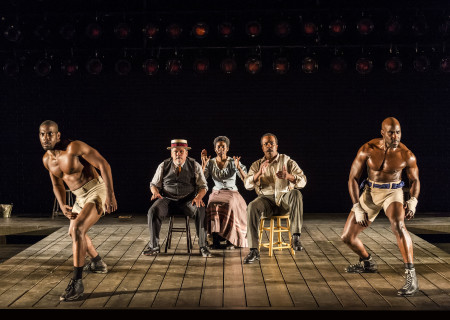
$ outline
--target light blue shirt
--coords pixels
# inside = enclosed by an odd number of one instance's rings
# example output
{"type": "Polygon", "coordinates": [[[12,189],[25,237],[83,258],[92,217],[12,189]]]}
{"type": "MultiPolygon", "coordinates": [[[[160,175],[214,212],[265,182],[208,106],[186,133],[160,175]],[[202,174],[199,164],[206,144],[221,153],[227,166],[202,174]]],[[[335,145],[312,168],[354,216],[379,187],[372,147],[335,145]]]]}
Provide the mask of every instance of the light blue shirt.
{"type": "MultiPolygon", "coordinates": [[[[205,167],[204,174],[206,179],[211,176],[215,184],[213,188],[215,190],[219,190],[223,189],[228,190],[233,190],[237,191],[236,180],[236,174],[243,180],[243,178],[240,173],[234,162],[233,158],[228,157],[223,169],[220,169],[217,165],[216,158],[210,159],[205,167]]],[[[247,174],[247,168],[239,161],[239,167],[247,174]]]]}

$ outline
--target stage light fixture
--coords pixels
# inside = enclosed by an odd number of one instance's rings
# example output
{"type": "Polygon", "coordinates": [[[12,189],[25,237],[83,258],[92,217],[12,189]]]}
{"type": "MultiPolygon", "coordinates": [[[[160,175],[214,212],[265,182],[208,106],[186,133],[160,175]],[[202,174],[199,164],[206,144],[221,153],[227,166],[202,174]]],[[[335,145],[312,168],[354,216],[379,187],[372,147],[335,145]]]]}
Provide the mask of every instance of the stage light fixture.
{"type": "Polygon", "coordinates": [[[76,30],[75,26],[71,23],[67,23],[63,25],[62,25],[60,29],[59,28],[59,33],[63,39],[67,40],[71,40],[74,38],[76,34],[76,30]]]}
{"type": "Polygon", "coordinates": [[[236,61],[233,58],[229,57],[225,57],[221,62],[220,66],[222,71],[227,74],[230,74],[236,71],[237,65],[236,61]]]}
{"type": "Polygon", "coordinates": [[[3,66],[3,68],[2,68],[5,75],[12,78],[16,78],[19,74],[20,72],[20,68],[19,64],[16,60],[10,59],[8,59],[3,66]]]}
{"type": "Polygon", "coordinates": [[[362,57],[357,60],[355,65],[356,67],[356,71],[360,74],[367,74],[371,72],[373,68],[373,62],[372,60],[368,58],[362,57]]]}
{"type": "Polygon", "coordinates": [[[231,37],[234,30],[233,24],[231,22],[225,21],[223,22],[221,22],[218,26],[218,32],[221,37],[225,38],[229,38],[231,37]]]}
{"type": "Polygon", "coordinates": [[[275,25],[275,29],[274,31],[276,36],[280,38],[283,38],[287,37],[290,33],[291,29],[290,23],[286,21],[280,21],[275,25]]]}
{"type": "Polygon", "coordinates": [[[402,62],[400,58],[395,56],[392,56],[387,59],[385,63],[385,70],[389,73],[393,74],[398,73],[402,70],[402,62]]]}
{"type": "Polygon", "coordinates": [[[120,58],[122,59],[118,59],[115,63],[115,70],[117,74],[121,76],[125,76],[129,74],[130,73],[132,69],[132,65],[130,61],[129,60],[125,58],[120,58]]]}
{"type": "Polygon", "coordinates": [[[170,58],[172,59],[168,59],[166,63],[166,71],[171,75],[177,75],[181,73],[182,69],[182,64],[180,59],[176,58],[170,58]]]}
{"type": "Polygon", "coordinates": [[[170,38],[174,40],[178,39],[181,35],[182,31],[182,29],[180,25],[176,23],[171,23],[166,29],[166,33],[170,38]]]}
{"type": "Polygon", "coordinates": [[[367,35],[371,33],[374,29],[374,25],[373,21],[369,18],[365,17],[365,18],[360,19],[358,23],[357,24],[357,28],[358,32],[362,35],[367,35]]]}
{"type": "Polygon", "coordinates": [[[448,56],[441,58],[439,65],[440,70],[445,73],[449,73],[450,71],[450,57],[448,56]]]}
{"type": "Polygon", "coordinates": [[[96,57],[92,58],[91,58],[87,61],[86,68],[89,74],[94,75],[98,75],[102,72],[103,68],[103,65],[100,59],[96,57]]]}
{"type": "Polygon", "coordinates": [[[208,36],[209,32],[209,27],[206,23],[202,22],[199,22],[195,24],[192,29],[192,34],[195,38],[200,39],[206,38],[208,36]]]}
{"type": "Polygon", "coordinates": [[[385,29],[388,35],[393,36],[395,36],[400,34],[402,29],[402,25],[399,18],[397,17],[392,17],[386,22],[385,29]]]}
{"type": "Polygon", "coordinates": [[[114,33],[117,39],[121,40],[125,40],[126,39],[130,36],[131,30],[130,26],[127,23],[123,22],[117,25],[114,30],[114,33]]]}
{"type": "Polygon", "coordinates": [[[422,54],[417,56],[416,56],[413,61],[413,66],[416,71],[421,73],[423,72],[427,72],[429,69],[431,64],[430,59],[426,56],[422,54]]]}
{"type": "Polygon", "coordinates": [[[143,33],[145,37],[152,40],[156,38],[158,35],[160,30],[158,25],[152,23],[148,23],[142,30],[143,33]]]}
{"type": "Polygon", "coordinates": [[[317,72],[319,67],[317,59],[313,58],[315,57],[308,56],[304,58],[303,58],[301,67],[303,72],[306,73],[311,74],[317,72]]]}
{"type": "Polygon", "coordinates": [[[346,25],[342,19],[334,19],[329,25],[329,30],[330,34],[334,36],[338,36],[342,35],[345,31],[346,29],[346,25]]]}
{"type": "Polygon", "coordinates": [[[67,76],[71,76],[75,74],[78,70],[79,68],[78,63],[77,63],[72,59],[67,59],[61,63],[61,71],[67,76]]]}
{"type": "Polygon", "coordinates": [[[252,56],[247,58],[245,65],[245,68],[247,72],[253,75],[258,73],[261,71],[262,67],[262,62],[260,58],[256,56],[252,56]]]}
{"type": "Polygon", "coordinates": [[[333,57],[331,60],[330,64],[330,68],[333,73],[338,74],[344,73],[347,69],[347,65],[346,60],[339,56],[337,57],[333,57]]]}
{"type": "Polygon", "coordinates": [[[48,60],[44,58],[45,59],[40,59],[35,63],[34,68],[35,73],[40,77],[45,77],[49,75],[52,69],[52,65],[51,64],[48,60]]]}
{"type": "Polygon", "coordinates": [[[36,27],[33,32],[34,36],[40,41],[48,41],[51,35],[51,31],[46,25],[42,24],[41,24],[37,26],[36,27]]]}
{"type": "Polygon", "coordinates": [[[100,38],[102,35],[103,30],[100,24],[96,22],[94,22],[89,24],[88,25],[85,30],[88,38],[92,40],[96,40],[100,38]]]}
{"type": "Polygon", "coordinates": [[[150,59],[145,60],[143,64],[143,69],[145,74],[151,76],[156,75],[159,69],[159,64],[157,59],[153,58],[148,58],[150,59]]]}
{"type": "Polygon", "coordinates": [[[427,23],[425,17],[421,16],[417,16],[419,17],[416,17],[411,27],[412,29],[413,34],[418,37],[423,36],[427,33],[429,28],[427,23]]]}
{"type": "Polygon", "coordinates": [[[276,74],[282,75],[286,74],[289,70],[290,68],[290,64],[288,59],[286,58],[288,57],[278,57],[274,60],[273,65],[273,69],[276,74]]]}
{"type": "Polygon", "coordinates": [[[317,34],[318,30],[318,25],[311,21],[308,21],[303,24],[303,33],[308,36],[312,36],[317,34]]]}
{"type": "Polygon", "coordinates": [[[201,57],[203,58],[198,58],[194,61],[193,68],[194,72],[198,74],[204,74],[208,72],[209,70],[209,61],[207,58],[201,57]]]}
{"type": "Polygon", "coordinates": [[[21,41],[22,33],[22,32],[19,26],[15,24],[9,24],[5,29],[3,33],[5,38],[9,41],[12,42],[18,42],[20,39],[21,41]]]}
{"type": "Polygon", "coordinates": [[[256,38],[257,37],[261,34],[262,28],[261,24],[257,21],[251,21],[247,23],[245,28],[246,32],[247,35],[252,38],[256,38]]]}

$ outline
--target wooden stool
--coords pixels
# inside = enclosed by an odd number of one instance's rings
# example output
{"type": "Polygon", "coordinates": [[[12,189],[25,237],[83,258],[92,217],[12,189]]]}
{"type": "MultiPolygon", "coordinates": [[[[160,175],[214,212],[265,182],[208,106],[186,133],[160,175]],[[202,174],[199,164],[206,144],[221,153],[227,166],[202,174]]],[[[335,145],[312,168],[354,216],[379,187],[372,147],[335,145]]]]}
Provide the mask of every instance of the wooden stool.
{"type": "Polygon", "coordinates": [[[169,227],[165,248],[165,253],[167,253],[167,249],[170,248],[172,237],[172,233],[175,232],[186,232],[187,243],[187,247],[188,253],[191,253],[192,249],[191,237],[189,219],[190,221],[189,216],[185,215],[187,216],[174,215],[169,217],[169,227]],[[173,227],[173,222],[176,217],[184,217],[186,222],[185,227],[173,227]]]}
{"type": "MultiPolygon", "coordinates": [[[[56,198],[55,196],[54,202],[52,214],[52,218],[54,218],[56,216],[61,214],[62,216],[62,211],[56,198]]],[[[73,207],[74,202],[73,195],[70,190],[65,190],[66,194],[66,204],[69,206],[73,207]]]]}
{"type": "Polygon", "coordinates": [[[285,249],[290,249],[291,253],[295,256],[295,252],[291,244],[292,236],[290,230],[290,222],[289,215],[281,215],[277,216],[273,216],[269,218],[262,217],[260,221],[259,234],[259,242],[258,251],[261,247],[261,246],[269,248],[269,256],[273,256],[273,250],[277,249],[280,250],[285,249]],[[269,242],[265,243],[262,243],[262,236],[264,230],[269,231],[269,242]],[[282,242],[281,232],[288,232],[289,242],[282,242]],[[265,227],[264,224],[266,219],[270,219],[270,227],[265,227]],[[286,220],[286,227],[284,227],[280,224],[282,219],[286,220]],[[274,233],[277,233],[278,241],[274,243],[274,233]],[[274,225],[275,219],[277,222],[276,226],[274,225]]]}

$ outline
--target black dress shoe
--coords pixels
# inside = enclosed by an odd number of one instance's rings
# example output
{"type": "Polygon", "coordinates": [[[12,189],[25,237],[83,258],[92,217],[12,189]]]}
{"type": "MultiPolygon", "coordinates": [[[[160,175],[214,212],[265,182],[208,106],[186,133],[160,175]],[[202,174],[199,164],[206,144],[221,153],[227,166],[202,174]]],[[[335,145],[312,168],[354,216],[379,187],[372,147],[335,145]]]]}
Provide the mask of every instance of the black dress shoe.
{"type": "Polygon", "coordinates": [[[71,301],[76,300],[81,297],[83,296],[84,288],[82,281],[82,279],[71,279],[65,291],[60,297],[60,301],[71,301]]]}
{"type": "Polygon", "coordinates": [[[160,253],[160,247],[158,246],[153,248],[148,245],[144,248],[144,249],[142,253],[143,255],[150,256],[155,255],[159,253],[160,253]]]}
{"type": "Polygon", "coordinates": [[[300,236],[298,235],[293,235],[292,238],[292,246],[295,251],[302,251],[303,249],[303,248],[300,241],[300,236]]]}
{"type": "Polygon", "coordinates": [[[260,260],[260,255],[258,249],[251,249],[249,254],[245,257],[244,262],[245,264],[249,264],[252,263],[257,260],[260,260]]]}
{"type": "Polygon", "coordinates": [[[200,247],[200,254],[204,257],[210,257],[212,256],[210,251],[209,251],[208,247],[204,246],[206,247],[200,247]]]}

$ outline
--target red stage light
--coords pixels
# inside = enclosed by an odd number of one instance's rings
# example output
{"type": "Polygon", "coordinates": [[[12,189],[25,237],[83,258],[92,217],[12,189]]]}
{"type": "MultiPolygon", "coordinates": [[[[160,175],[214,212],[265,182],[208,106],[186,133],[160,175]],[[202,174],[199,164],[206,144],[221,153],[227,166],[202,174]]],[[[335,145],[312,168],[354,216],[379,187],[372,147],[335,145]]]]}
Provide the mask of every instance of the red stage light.
{"type": "Polygon", "coordinates": [[[96,40],[100,38],[102,34],[102,28],[97,22],[89,24],[86,28],[86,34],[88,37],[89,38],[93,40],[96,40]]]}
{"type": "Polygon", "coordinates": [[[439,65],[440,66],[440,70],[445,73],[449,73],[450,71],[450,57],[448,56],[443,58],[442,58],[439,65]]]}
{"type": "Polygon", "coordinates": [[[309,57],[305,57],[302,61],[302,71],[309,74],[314,73],[318,71],[318,62],[315,58],[309,57]]]}
{"type": "Polygon", "coordinates": [[[18,62],[14,60],[10,59],[8,59],[3,66],[3,71],[6,76],[14,78],[18,76],[20,71],[20,67],[18,62]]]}
{"type": "Polygon", "coordinates": [[[371,72],[373,68],[373,61],[367,58],[359,58],[356,62],[356,69],[358,73],[363,74],[367,74],[371,72]]]}
{"type": "Polygon", "coordinates": [[[223,22],[218,25],[218,29],[219,35],[220,35],[225,38],[227,38],[231,37],[232,34],[234,29],[232,23],[230,22],[223,22]]]}
{"type": "Polygon", "coordinates": [[[287,58],[285,57],[279,57],[277,58],[276,58],[273,64],[273,68],[275,72],[276,73],[281,75],[285,74],[289,71],[290,67],[290,64],[287,58]]]}
{"type": "Polygon", "coordinates": [[[330,65],[330,69],[331,69],[333,73],[339,74],[345,72],[347,68],[347,64],[345,60],[341,57],[335,57],[331,60],[330,65]]]}
{"type": "Polygon", "coordinates": [[[310,36],[314,35],[318,32],[318,28],[316,24],[313,22],[305,22],[303,25],[303,33],[306,35],[310,36]]]}
{"type": "Polygon", "coordinates": [[[374,24],[372,20],[368,18],[363,18],[358,22],[357,27],[358,32],[362,35],[367,35],[371,33],[374,29],[374,24]]]}
{"type": "Polygon", "coordinates": [[[115,34],[118,39],[123,40],[128,38],[130,34],[131,30],[130,26],[126,23],[120,23],[115,27],[114,32],[115,34]]]}
{"type": "Polygon", "coordinates": [[[166,32],[169,37],[175,40],[176,39],[177,39],[181,36],[182,30],[181,26],[175,23],[171,23],[166,29],[166,32]]]}
{"type": "Polygon", "coordinates": [[[4,31],[4,36],[8,41],[13,42],[18,42],[20,39],[21,41],[22,33],[22,32],[19,26],[18,25],[10,24],[12,25],[8,25],[4,31]]]}
{"type": "Polygon", "coordinates": [[[415,36],[421,36],[425,35],[428,31],[429,28],[427,23],[424,17],[416,17],[416,18],[411,27],[413,32],[415,36]]]}
{"type": "Polygon", "coordinates": [[[70,76],[74,74],[78,71],[78,64],[74,61],[70,59],[68,59],[62,63],[61,68],[62,72],[66,74],[68,76],[70,76]]]}
{"type": "Polygon", "coordinates": [[[332,21],[329,26],[329,30],[331,35],[337,36],[341,35],[345,32],[346,28],[346,24],[340,19],[335,19],[337,20],[332,21]]]}
{"type": "Polygon", "coordinates": [[[203,39],[203,38],[207,37],[207,36],[209,32],[209,27],[206,23],[200,22],[193,26],[192,33],[194,36],[195,37],[199,39],[203,39]]]}
{"type": "Polygon", "coordinates": [[[52,69],[52,66],[50,62],[46,59],[41,59],[37,61],[34,67],[34,70],[37,75],[41,77],[44,77],[49,75],[52,69]]]}
{"type": "Polygon", "coordinates": [[[392,36],[400,34],[400,33],[402,29],[402,25],[397,17],[391,17],[387,22],[385,28],[387,33],[392,36]]]}
{"type": "Polygon", "coordinates": [[[290,33],[291,27],[288,21],[281,21],[275,25],[275,35],[281,38],[287,37],[290,33]]]}
{"type": "Polygon", "coordinates": [[[169,59],[166,63],[166,70],[169,74],[174,75],[178,75],[182,70],[182,64],[180,60],[175,58],[171,59],[169,59]]]}
{"type": "Polygon", "coordinates": [[[118,75],[123,76],[127,75],[131,72],[132,66],[131,62],[128,60],[123,58],[118,60],[117,60],[115,64],[115,70],[118,75]]]}
{"type": "Polygon", "coordinates": [[[251,57],[249,58],[248,58],[245,64],[245,67],[248,73],[249,72],[251,74],[256,74],[261,71],[262,66],[262,62],[259,58],[255,57],[251,57]]]}
{"type": "Polygon", "coordinates": [[[193,66],[194,71],[198,74],[204,74],[208,72],[209,70],[209,63],[208,59],[204,58],[199,58],[195,60],[193,66]]]}
{"type": "Polygon", "coordinates": [[[146,37],[149,39],[155,39],[159,33],[159,28],[157,25],[150,23],[148,23],[142,30],[145,37],[146,37]]]}
{"type": "Polygon", "coordinates": [[[151,58],[144,61],[143,65],[143,69],[145,73],[146,74],[152,76],[150,75],[154,75],[158,72],[159,68],[159,64],[157,60],[153,58],[151,58]]]}
{"type": "Polygon", "coordinates": [[[385,70],[390,73],[397,73],[401,71],[402,69],[402,61],[397,57],[391,57],[387,59],[385,63],[385,70]]]}
{"type": "Polygon", "coordinates": [[[259,36],[262,30],[261,24],[257,21],[251,21],[246,24],[246,34],[252,38],[259,36]]]}
{"type": "Polygon", "coordinates": [[[229,74],[233,73],[236,70],[237,66],[236,62],[234,59],[230,58],[226,58],[222,60],[220,65],[221,67],[221,69],[224,73],[229,74]]]}

